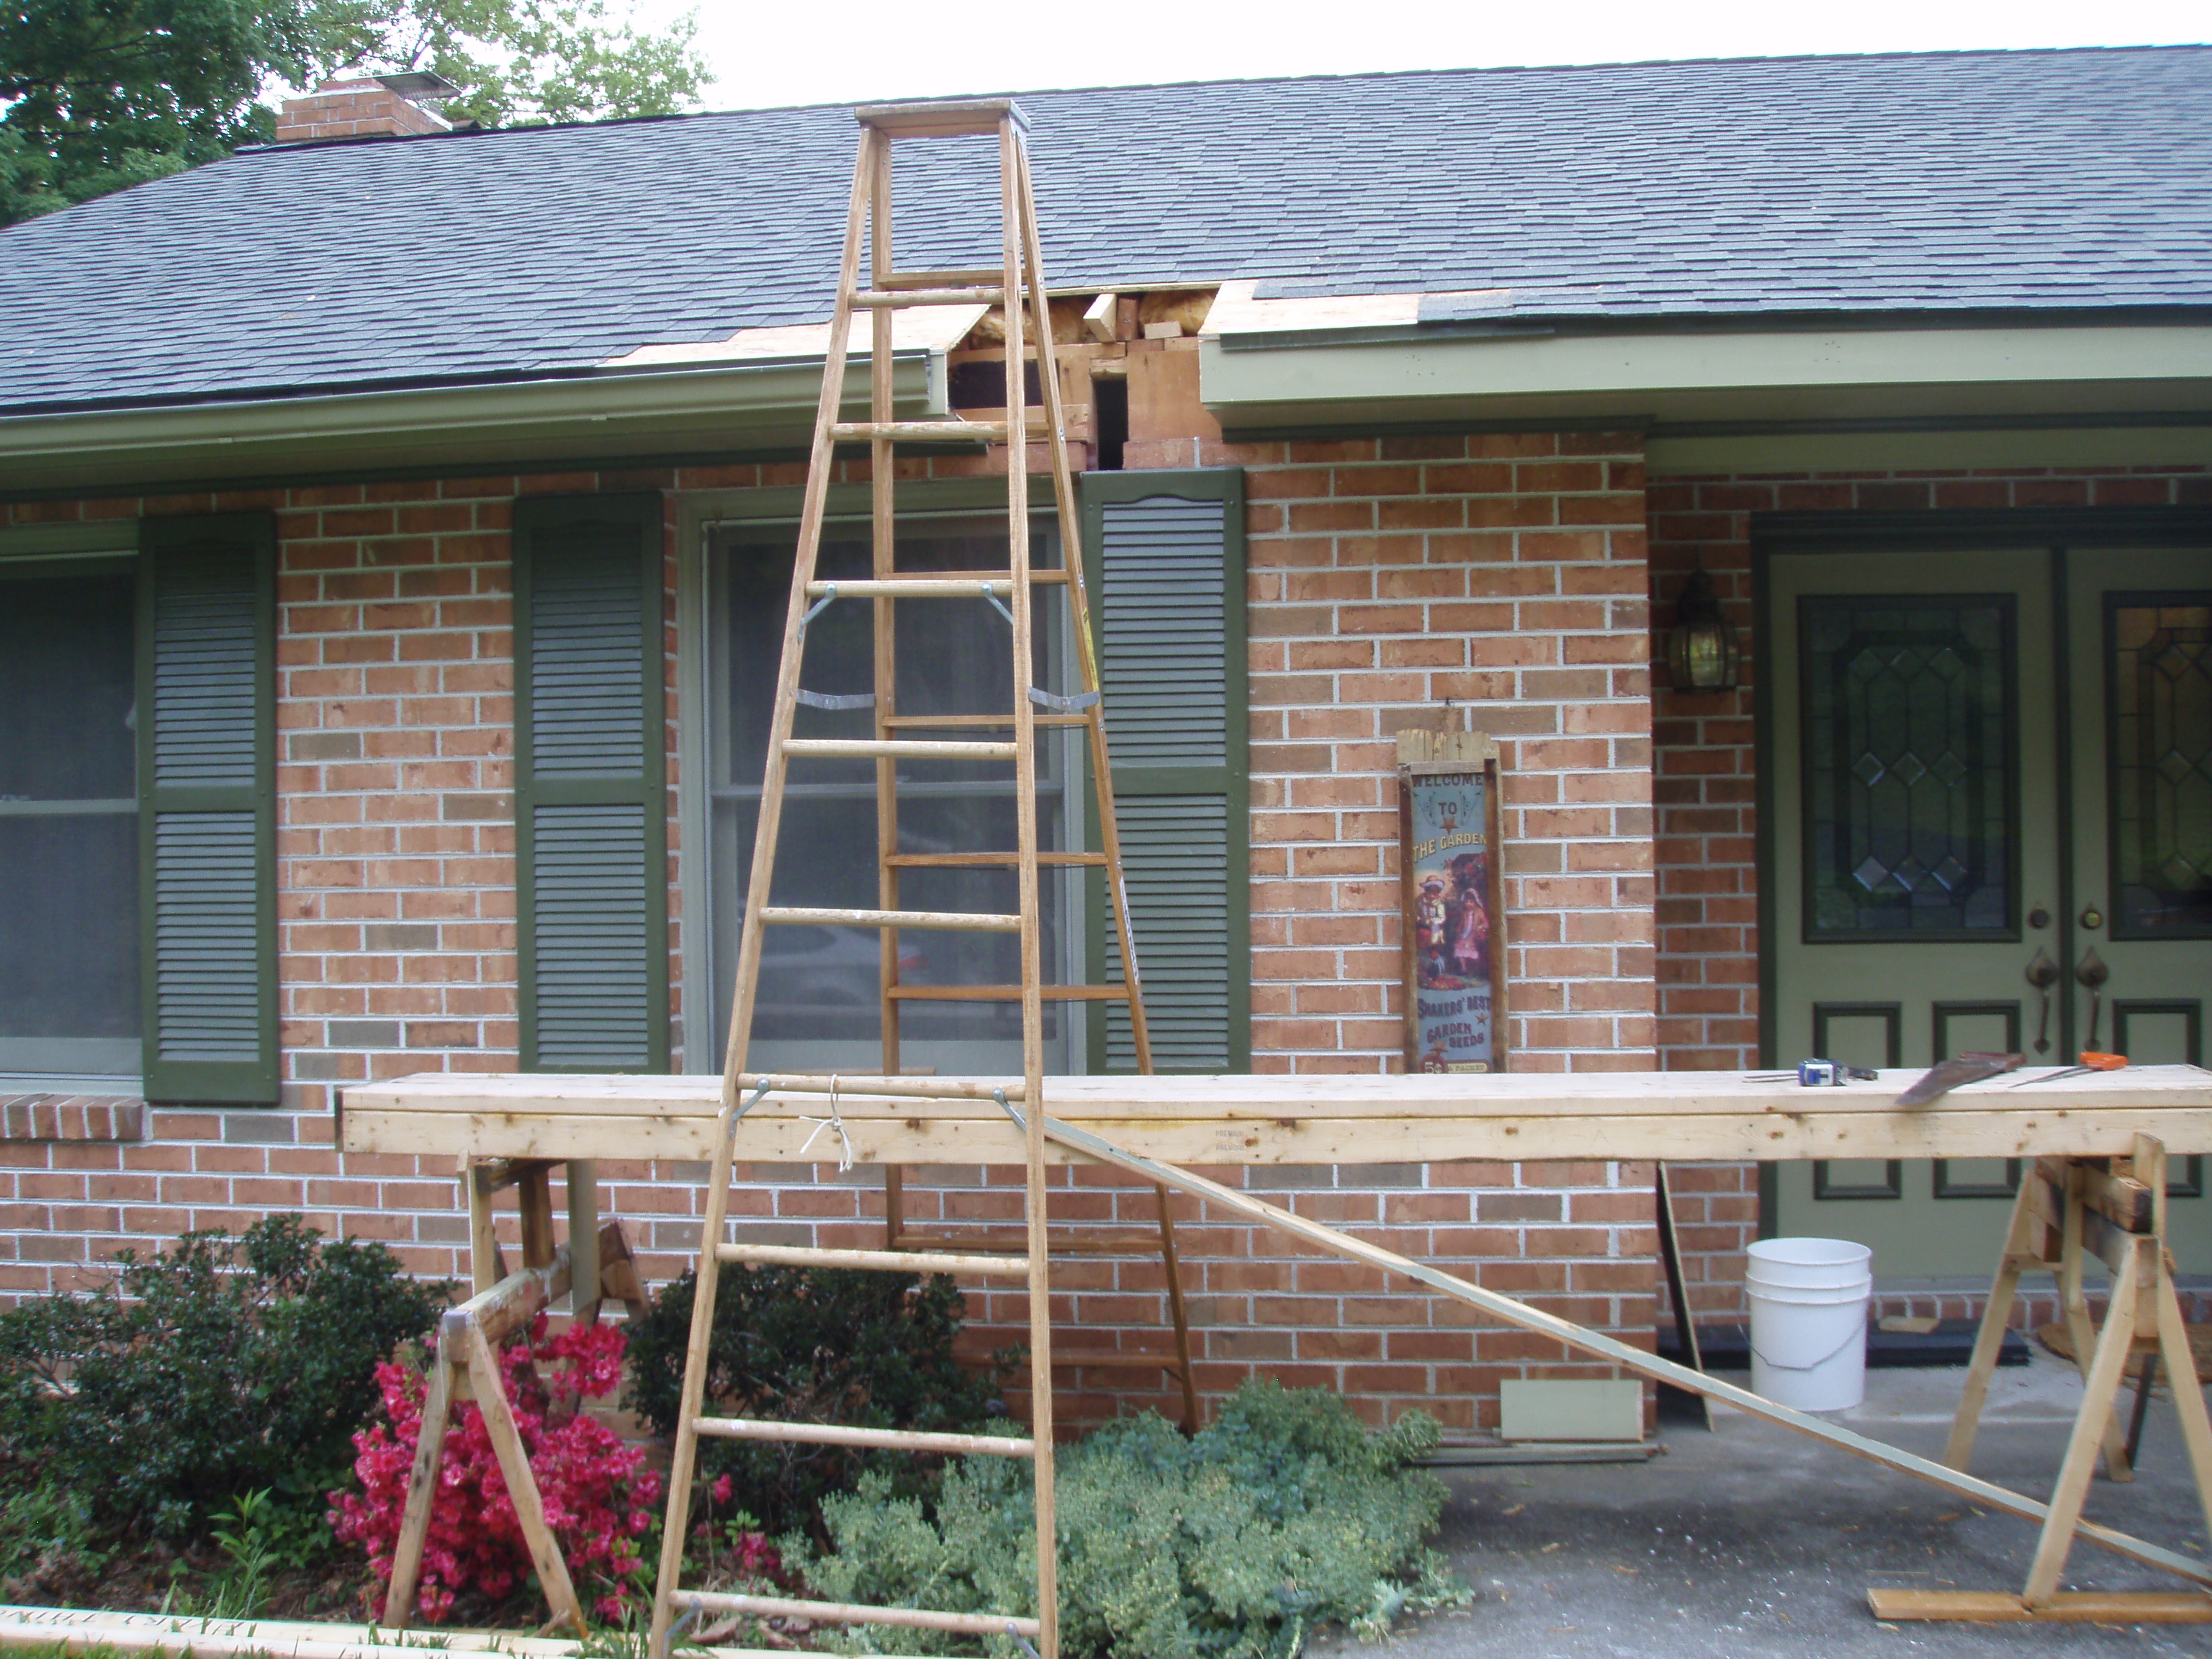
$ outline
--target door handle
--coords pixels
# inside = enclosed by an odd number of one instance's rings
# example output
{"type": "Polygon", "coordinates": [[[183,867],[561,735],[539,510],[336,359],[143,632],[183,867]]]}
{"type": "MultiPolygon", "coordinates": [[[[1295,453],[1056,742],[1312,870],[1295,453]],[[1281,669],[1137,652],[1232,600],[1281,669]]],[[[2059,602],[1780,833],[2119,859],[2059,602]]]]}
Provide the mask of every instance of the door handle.
{"type": "Polygon", "coordinates": [[[2084,953],[2077,965],[2075,975],[2077,982],[2090,992],[2090,1019],[2087,1040],[2083,1045],[2086,1049],[2095,1050],[2100,1047],[2098,1039],[2100,1014],[2101,990],[2110,978],[2110,969],[2092,948],[2084,953]]]}
{"type": "Polygon", "coordinates": [[[2040,1009],[2034,1051],[2039,1055],[2047,1052],[2050,1046],[2048,1030],[2051,1006],[2051,988],[2061,977],[2060,968],[2044,949],[2039,948],[2025,971],[2026,981],[2040,993],[2040,1009]]]}

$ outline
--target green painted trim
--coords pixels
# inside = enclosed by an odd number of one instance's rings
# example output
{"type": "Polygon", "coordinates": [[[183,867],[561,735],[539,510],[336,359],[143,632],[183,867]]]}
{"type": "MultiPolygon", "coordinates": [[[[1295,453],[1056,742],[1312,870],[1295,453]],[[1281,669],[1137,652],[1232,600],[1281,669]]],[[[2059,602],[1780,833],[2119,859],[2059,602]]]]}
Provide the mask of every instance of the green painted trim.
{"type": "Polygon", "coordinates": [[[538,1054],[534,890],[534,817],[538,807],[569,805],[637,805],[641,808],[644,843],[647,978],[647,1070],[669,1072],[671,1047],[666,774],[665,627],[662,495],[659,492],[524,497],[515,503],[513,532],[515,823],[519,1069],[542,1070],[538,1054]],[[597,523],[608,529],[611,548],[634,538],[639,584],[641,709],[638,774],[625,779],[538,781],[534,775],[532,668],[533,562],[536,538],[540,533],[597,523]]]}
{"type": "Polygon", "coordinates": [[[1762,554],[1794,551],[1877,552],[1923,549],[1945,551],[2075,544],[2100,548],[2198,546],[2212,540],[2212,507],[1988,509],[1972,511],[1852,511],[1753,514],[1749,527],[1756,570],[1762,554]]]}
{"type": "Polygon", "coordinates": [[[2212,408],[2212,325],[2141,322],[2112,325],[1801,328],[1733,331],[1686,331],[1440,337],[1432,331],[1404,330],[1397,339],[1238,350],[1228,338],[1205,338],[1200,348],[1201,397],[1233,439],[1257,430],[1414,419],[1582,419],[1617,416],[1632,422],[1881,417],[2188,410],[2212,408]]]}
{"type": "MultiPolygon", "coordinates": [[[[1251,1065],[1250,792],[1245,478],[1242,468],[1089,472],[1079,478],[1082,551],[1096,629],[1104,599],[1102,562],[1104,506],[1161,496],[1220,502],[1224,507],[1224,764],[1218,768],[1151,768],[1116,765],[1112,777],[1117,800],[1148,794],[1221,793],[1225,801],[1225,909],[1229,1072],[1249,1072],[1251,1065]]],[[[1095,983],[1103,979],[1108,924],[1103,881],[1086,883],[1088,977],[1095,983]]],[[[1103,1016],[1089,1022],[1090,1071],[1106,1070],[1106,1023],[1103,1016]]],[[[1110,733],[1113,706],[1109,696],[1105,708],[1110,733]]],[[[1140,964],[1145,941],[1136,941],[1140,964]]]]}
{"type": "Polygon", "coordinates": [[[134,558],[139,548],[138,521],[134,518],[96,522],[39,525],[0,530],[0,561],[40,557],[79,558],[106,554],[134,558]]]}
{"type": "MultiPolygon", "coordinates": [[[[672,372],[617,372],[497,385],[290,397],[94,412],[0,416],[0,477],[37,477],[39,491],[80,495],[252,477],[297,478],[339,463],[349,471],[433,468],[447,475],[545,465],[551,457],[591,453],[634,465],[638,455],[771,449],[805,451],[822,388],[821,358],[783,358],[672,372]]],[[[894,356],[894,408],[901,417],[949,418],[943,354],[915,349],[894,356]]],[[[848,368],[845,397],[856,411],[866,407],[869,376],[865,361],[848,368]]]]}
{"type": "Polygon", "coordinates": [[[2203,416],[2194,424],[2154,419],[2014,426],[1985,422],[1867,430],[1840,423],[1801,431],[1693,433],[1661,424],[1652,427],[1646,437],[1646,465],[1652,476],[1821,471],[1970,470],[2057,466],[2212,465],[2212,416],[2203,416]]]}
{"type": "Polygon", "coordinates": [[[138,526],[137,707],[141,712],[137,750],[140,842],[140,955],[143,1092],[149,1102],[274,1106],[280,1096],[275,822],[275,648],[276,525],[271,514],[243,513],[148,518],[138,526]],[[254,813],[257,1058],[252,1062],[167,1061],[159,1055],[158,965],[155,946],[157,896],[155,878],[155,824],[166,811],[240,811],[254,813]],[[254,552],[253,782],[244,786],[162,787],[155,777],[154,624],[158,575],[164,564],[210,542],[249,545],[254,552]]]}

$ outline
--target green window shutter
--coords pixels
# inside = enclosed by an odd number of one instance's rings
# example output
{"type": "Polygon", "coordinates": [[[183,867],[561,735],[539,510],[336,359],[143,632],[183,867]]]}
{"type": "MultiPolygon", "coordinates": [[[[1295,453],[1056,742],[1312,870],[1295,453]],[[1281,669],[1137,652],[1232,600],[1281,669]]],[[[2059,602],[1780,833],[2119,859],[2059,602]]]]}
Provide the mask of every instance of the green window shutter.
{"type": "MultiPolygon", "coordinates": [[[[1163,1073],[1246,1072],[1250,1064],[1250,976],[1243,476],[1231,470],[1091,473],[1082,476],[1083,545],[1097,635],[1109,741],[1128,894],[1156,1069],[1163,1073]]],[[[1106,1019],[1091,1022],[1091,1064],[1093,1071],[1133,1071],[1135,1060],[1126,1009],[1108,1003],[1106,1019]]],[[[1090,930],[1092,979],[1118,981],[1122,975],[1100,883],[1094,883],[1090,930]]]]}
{"type": "Polygon", "coordinates": [[[168,1103],[275,1104],[279,1096],[274,842],[274,520],[265,513],[149,519],[141,522],[137,687],[144,1091],[149,1099],[168,1103]]]}
{"type": "Polygon", "coordinates": [[[670,1039],[665,781],[662,508],[658,493],[524,499],[516,503],[514,532],[515,628],[515,753],[520,1066],[526,1071],[664,1073],[669,1068],[670,1039]]]}

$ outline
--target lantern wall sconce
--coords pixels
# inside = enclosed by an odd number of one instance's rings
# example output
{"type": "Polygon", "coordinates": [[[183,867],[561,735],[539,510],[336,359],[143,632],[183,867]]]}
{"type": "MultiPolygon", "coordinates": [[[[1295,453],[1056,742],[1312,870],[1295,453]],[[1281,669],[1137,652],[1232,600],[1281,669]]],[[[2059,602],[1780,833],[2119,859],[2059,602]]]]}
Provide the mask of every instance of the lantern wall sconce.
{"type": "Polygon", "coordinates": [[[1677,602],[1674,623],[1668,634],[1667,646],[1672,689],[1677,692],[1698,693],[1734,690],[1739,685],[1741,652],[1738,629],[1723,615],[1719,598],[1711,577],[1701,566],[1692,574],[1677,602]]]}

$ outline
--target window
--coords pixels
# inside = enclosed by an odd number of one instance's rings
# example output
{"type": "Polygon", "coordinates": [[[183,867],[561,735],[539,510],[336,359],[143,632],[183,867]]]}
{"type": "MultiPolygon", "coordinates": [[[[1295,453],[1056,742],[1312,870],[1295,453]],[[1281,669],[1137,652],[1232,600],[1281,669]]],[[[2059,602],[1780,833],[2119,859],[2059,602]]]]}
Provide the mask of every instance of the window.
{"type": "Polygon", "coordinates": [[[0,1072],[72,1077],[133,1076],[140,1071],[139,853],[136,769],[136,559],[128,557],[0,562],[0,1072]]]}
{"type": "MultiPolygon", "coordinates": [[[[726,528],[714,538],[709,568],[709,859],[716,1053],[725,1045],[794,554],[794,527],[785,524],[726,528]]],[[[882,1054],[879,942],[876,929],[781,926],[767,929],[749,1068],[877,1070],[882,1054]]],[[[790,769],[773,894],[777,904],[868,909],[878,906],[875,762],[796,760],[790,769]]],[[[979,599],[900,600],[893,642],[896,710],[903,716],[1005,714],[1012,694],[1010,629],[998,612],[979,599]]],[[[1016,844],[1012,769],[1003,762],[899,762],[898,848],[907,853],[1012,849],[1016,844]]],[[[1019,1071],[1022,1026],[1017,1001],[912,1000],[899,1005],[899,1063],[951,1073],[1019,1071]]],[[[897,935],[899,982],[923,988],[1018,984],[1017,939],[1006,934],[914,931],[897,935]]],[[[834,602],[809,627],[800,686],[825,699],[862,699],[874,686],[873,603],[834,602]]],[[[1003,514],[902,516],[896,562],[901,573],[1006,570],[1009,563],[1003,514]]],[[[899,872],[899,908],[1006,912],[1018,908],[1011,868],[912,868],[899,872]]],[[[1041,849],[1079,847],[1082,769],[1072,732],[1060,731],[1039,743],[1037,809],[1041,849]]],[[[1047,872],[1042,890],[1042,958],[1048,980],[1080,977],[1081,875],[1076,872],[1047,872]]],[[[1064,591],[1042,584],[1033,590],[1037,685],[1071,690],[1064,591]]],[[[833,520],[825,526],[818,567],[821,580],[865,578],[872,568],[868,521],[833,520]]],[[[862,704],[799,709],[794,732],[800,737],[872,737],[874,714],[862,704]]],[[[1081,1053],[1082,1009],[1047,1004],[1048,1070],[1065,1071],[1081,1053]]],[[[1033,566],[1057,566],[1058,537],[1033,516],[1033,566]]],[[[905,735],[948,736],[959,728],[921,728],[905,735]]]]}

